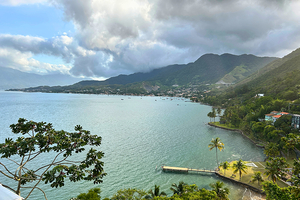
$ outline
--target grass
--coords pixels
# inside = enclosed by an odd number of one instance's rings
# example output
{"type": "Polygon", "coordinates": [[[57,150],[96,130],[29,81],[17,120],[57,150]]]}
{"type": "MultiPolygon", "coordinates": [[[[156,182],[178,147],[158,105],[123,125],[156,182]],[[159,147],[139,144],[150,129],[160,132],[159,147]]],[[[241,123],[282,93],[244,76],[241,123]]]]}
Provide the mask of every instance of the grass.
{"type": "MultiPolygon", "coordinates": [[[[219,173],[234,180],[242,182],[262,190],[262,186],[260,182],[259,185],[256,180],[254,183],[251,181],[253,176],[255,172],[260,171],[262,174],[263,180],[271,180],[264,174],[266,170],[265,169],[265,162],[252,162],[258,167],[254,167],[248,166],[248,167],[246,171],[248,173],[242,173],[241,179],[240,180],[239,173],[238,171],[235,175],[233,172],[234,171],[232,168],[233,164],[237,162],[238,161],[234,161],[230,162],[230,168],[225,171],[224,170],[221,166],[220,169],[219,173]]],[[[281,187],[287,187],[287,185],[283,182],[279,180],[275,182],[281,187]]],[[[251,161],[244,161],[247,163],[251,163],[251,161]]]]}
{"type": "Polygon", "coordinates": [[[231,126],[233,125],[220,124],[220,122],[210,122],[211,124],[221,127],[229,129],[235,130],[238,128],[231,126]]]}

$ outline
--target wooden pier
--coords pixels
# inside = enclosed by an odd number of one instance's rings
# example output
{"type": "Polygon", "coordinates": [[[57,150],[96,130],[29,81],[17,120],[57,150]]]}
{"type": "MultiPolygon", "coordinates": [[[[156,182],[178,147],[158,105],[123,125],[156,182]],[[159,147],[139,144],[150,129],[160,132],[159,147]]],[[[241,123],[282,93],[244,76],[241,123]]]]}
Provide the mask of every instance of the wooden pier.
{"type": "Polygon", "coordinates": [[[216,173],[217,172],[213,170],[199,169],[186,168],[178,167],[162,166],[162,170],[166,172],[176,172],[181,173],[196,172],[212,173],[216,173]]]}

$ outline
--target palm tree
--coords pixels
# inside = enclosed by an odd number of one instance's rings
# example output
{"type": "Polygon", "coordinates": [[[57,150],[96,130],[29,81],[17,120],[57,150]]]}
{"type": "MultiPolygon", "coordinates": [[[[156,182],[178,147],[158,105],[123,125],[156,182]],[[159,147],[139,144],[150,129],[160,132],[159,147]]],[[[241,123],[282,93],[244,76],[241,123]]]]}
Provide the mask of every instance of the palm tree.
{"type": "Polygon", "coordinates": [[[256,171],[252,177],[251,183],[252,182],[253,182],[257,181],[259,186],[259,182],[260,182],[264,181],[262,175],[263,174],[259,171],[258,171],[257,172],[256,171]]]}
{"type": "Polygon", "coordinates": [[[151,188],[148,192],[150,194],[144,197],[147,199],[153,199],[154,197],[167,196],[167,195],[166,193],[162,191],[161,193],[160,190],[160,186],[155,185],[154,192],[153,192],[151,188]]]}
{"type": "Polygon", "coordinates": [[[241,179],[242,172],[247,173],[246,171],[247,167],[247,165],[245,165],[244,160],[243,162],[240,158],[240,160],[233,164],[232,168],[234,169],[233,173],[235,173],[239,172],[240,177],[240,181],[241,179]]]}
{"type": "Polygon", "coordinates": [[[227,170],[230,166],[230,164],[226,161],[220,164],[220,165],[224,170],[224,176],[226,176],[226,168],[227,170]]]}
{"type": "Polygon", "coordinates": [[[223,182],[218,181],[215,183],[210,184],[210,187],[214,188],[211,190],[214,191],[215,191],[220,200],[227,200],[228,198],[229,193],[229,189],[227,188],[223,188],[224,184],[223,182]]]}
{"type": "Polygon", "coordinates": [[[282,157],[278,157],[274,158],[270,157],[269,159],[270,160],[266,162],[266,165],[265,170],[266,168],[265,174],[272,179],[273,183],[275,183],[277,178],[277,177],[286,175],[283,173],[287,171],[286,169],[288,166],[287,162],[286,164],[286,159],[282,157]]]}
{"type": "Polygon", "coordinates": [[[175,194],[181,195],[184,191],[184,186],[187,185],[187,184],[182,181],[180,181],[178,185],[174,183],[172,185],[170,189],[171,191],[172,189],[174,195],[175,194]]]}
{"type": "Polygon", "coordinates": [[[214,118],[214,122],[215,122],[216,112],[215,108],[213,106],[212,111],[212,117],[214,118]]]}
{"type": "Polygon", "coordinates": [[[210,122],[211,122],[212,114],[212,112],[210,112],[206,115],[210,118],[210,122]]]}
{"type": "Polygon", "coordinates": [[[216,154],[217,166],[219,167],[218,161],[217,150],[219,149],[221,152],[224,148],[224,144],[222,143],[220,138],[218,137],[215,139],[212,138],[211,143],[207,146],[211,149],[208,150],[211,150],[215,148],[216,148],[216,154]]]}
{"type": "Polygon", "coordinates": [[[218,117],[220,117],[222,111],[220,107],[218,107],[217,110],[218,117]]]}

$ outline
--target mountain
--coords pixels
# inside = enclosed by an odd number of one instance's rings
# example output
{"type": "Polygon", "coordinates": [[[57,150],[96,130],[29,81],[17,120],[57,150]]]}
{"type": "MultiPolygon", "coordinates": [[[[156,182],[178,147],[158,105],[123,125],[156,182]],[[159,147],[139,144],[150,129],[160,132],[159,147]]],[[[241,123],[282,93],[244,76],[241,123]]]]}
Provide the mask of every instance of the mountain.
{"type": "Polygon", "coordinates": [[[82,80],[82,79],[72,77],[68,75],[57,74],[47,75],[39,75],[31,73],[22,72],[18,70],[13,69],[4,67],[0,67],[0,90],[19,88],[34,87],[42,85],[54,86],[55,85],[70,85],[82,80]]]}
{"type": "Polygon", "coordinates": [[[253,74],[247,78],[243,80],[233,88],[230,89],[233,96],[249,95],[245,99],[256,94],[261,93],[276,98],[288,100],[292,101],[298,98],[300,93],[300,48],[296,50],[280,59],[275,60],[259,70],[258,72],[253,74]]]}
{"type": "Polygon", "coordinates": [[[136,73],[129,75],[119,75],[119,76],[110,78],[104,81],[83,81],[76,84],[76,86],[98,85],[125,84],[146,81],[155,82],[159,82],[164,85],[170,86],[173,85],[183,85],[194,84],[215,83],[224,77],[232,71],[238,67],[242,67],[244,70],[242,75],[237,73],[233,76],[240,77],[233,80],[238,81],[247,76],[253,73],[257,70],[263,67],[269,63],[277,59],[278,58],[272,57],[259,57],[252,55],[245,55],[247,54],[236,56],[238,55],[226,54],[219,55],[213,54],[205,54],[198,59],[193,63],[178,65],[172,65],[154,70],[150,72],[146,73],[136,73]]]}

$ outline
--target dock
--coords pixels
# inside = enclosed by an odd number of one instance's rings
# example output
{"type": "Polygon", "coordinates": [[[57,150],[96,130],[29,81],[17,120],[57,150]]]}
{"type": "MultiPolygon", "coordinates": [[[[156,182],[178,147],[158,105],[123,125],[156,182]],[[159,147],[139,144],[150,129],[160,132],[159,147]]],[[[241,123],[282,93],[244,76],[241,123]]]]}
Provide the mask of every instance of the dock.
{"type": "Polygon", "coordinates": [[[181,173],[196,172],[211,173],[216,173],[216,171],[215,170],[199,169],[187,168],[179,167],[163,166],[162,165],[162,170],[166,172],[174,172],[181,173]]]}

